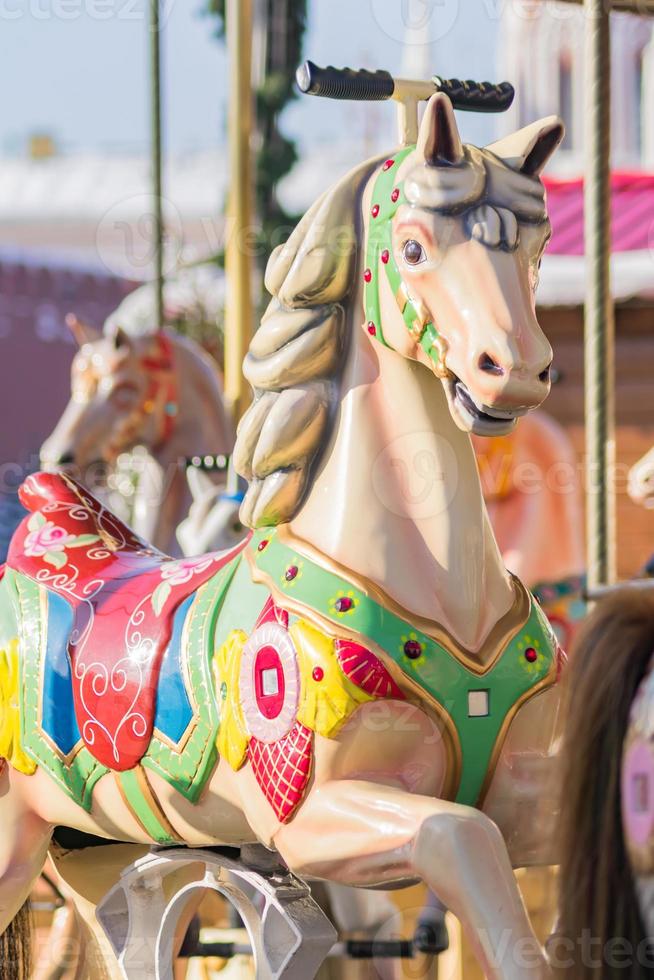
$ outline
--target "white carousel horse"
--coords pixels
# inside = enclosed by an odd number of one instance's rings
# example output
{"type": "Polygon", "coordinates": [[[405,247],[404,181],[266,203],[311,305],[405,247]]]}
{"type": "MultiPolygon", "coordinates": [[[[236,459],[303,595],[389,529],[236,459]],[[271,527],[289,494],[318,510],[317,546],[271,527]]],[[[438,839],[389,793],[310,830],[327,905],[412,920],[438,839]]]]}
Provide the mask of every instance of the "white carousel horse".
{"type": "MultiPolygon", "coordinates": [[[[0,590],[0,640],[4,661],[0,753],[8,760],[0,777],[0,928],[8,927],[41,867],[55,825],[140,844],[240,847],[257,841],[276,851],[293,874],[359,887],[400,885],[422,878],[461,920],[487,977],[498,980],[550,977],[549,965],[532,932],[511,868],[556,861],[554,771],[561,657],[550,627],[527,591],[503,566],[486,514],[469,434],[503,434],[548,395],[551,349],[535,318],[533,288],[549,230],[539,173],[563,136],[558,119],[543,120],[484,150],[462,145],[448,98],[435,94],[422,121],[418,144],[360,166],[320,199],[269,262],[267,284],[274,297],[244,364],[256,398],[238,430],[236,467],[250,482],[240,516],[255,531],[239,550],[176,563],[151,550],[67,476],[42,474],[27,479],[22,498],[31,513],[14,536],[0,590]]],[[[158,874],[166,853],[143,864],[143,875],[158,874]]]]}
{"type": "Polygon", "coordinates": [[[224,404],[222,386],[214,363],[194,341],[163,331],[133,336],[114,325],[105,336],[70,316],[68,322],[80,346],[72,366],[71,399],[54,430],[40,450],[43,466],[72,468],[86,486],[106,485],[106,468],[114,466],[118,457],[141,445],[148,453],[134,501],[131,522],[138,533],[169,553],[180,554],[175,534],[177,526],[187,514],[192,500],[186,477],[187,460],[230,453],[233,445],[233,432],[224,404]]]}
{"type": "Polygon", "coordinates": [[[632,501],[649,509],[654,508],[654,446],[630,468],[629,472],[628,491],[632,501]]]}

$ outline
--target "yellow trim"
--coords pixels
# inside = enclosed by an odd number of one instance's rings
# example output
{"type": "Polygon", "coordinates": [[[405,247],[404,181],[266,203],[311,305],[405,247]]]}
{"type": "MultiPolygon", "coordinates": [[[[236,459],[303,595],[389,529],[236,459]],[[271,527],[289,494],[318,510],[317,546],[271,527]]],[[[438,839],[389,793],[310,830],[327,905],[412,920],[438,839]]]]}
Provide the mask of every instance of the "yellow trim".
{"type": "Polygon", "coordinates": [[[249,738],[242,712],[240,701],[240,675],[241,655],[248,637],[244,631],[236,629],[230,632],[225,641],[214,655],[213,666],[219,710],[219,729],[216,743],[219,755],[227,760],[233,770],[238,770],[245,762],[249,738]]]}
{"type": "Polygon", "coordinates": [[[30,776],[36,772],[38,766],[23,751],[21,741],[20,694],[21,686],[20,655],[19,641],[17,637],[10,640],[7,648],[0,648],[0,759],[4,759],[16,770],[30,776]]]}
{"type": "MultiPolygon", "coordinates": [[[[447,780],[443,791],[444,798],[454,799],[462,771],[462,752],[458,733],[455,724],[446,709],[439,702],[401,670],[384,649],[379,646],[373,639],[365,636],[365,645],[381,662],[396,682],[409,701],[424,709],[435,723],[442,735],[452,764],[447,773],[447,780]]],[[[276,603],[300,618],[312,622],[320,630],[331,636],[336,636],[336,627],[332,622],[311,608],[304,605],[289,595],[281,592],[275,585],[271,578],[258,568],[246,549],[246,558],[249,560],[253,581],[266,585],[276,603]]],[[[360,633],[347,627],[345,623],[339,624],[337,628],[338,635],[360,643],[362,638],[360,633]]]]}

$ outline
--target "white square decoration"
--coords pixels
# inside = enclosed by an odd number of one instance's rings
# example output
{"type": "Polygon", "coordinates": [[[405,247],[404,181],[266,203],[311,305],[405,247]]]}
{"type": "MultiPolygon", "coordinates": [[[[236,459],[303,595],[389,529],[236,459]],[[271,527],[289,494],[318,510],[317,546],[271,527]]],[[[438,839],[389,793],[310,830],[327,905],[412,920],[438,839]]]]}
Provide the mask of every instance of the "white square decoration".
{"type": "Polygon", "coordinates": [[[262,670],[262,689],[263,695],[275,695],[279,693],[278,674],[277,669],[273,667],[262,670]]]}
{"type": "Polygon", "coordinates": [[[490,714],[489,701],[489,690],[474,690],[468,692],[468,713],[469,717],[485,717],[490,714]]]}

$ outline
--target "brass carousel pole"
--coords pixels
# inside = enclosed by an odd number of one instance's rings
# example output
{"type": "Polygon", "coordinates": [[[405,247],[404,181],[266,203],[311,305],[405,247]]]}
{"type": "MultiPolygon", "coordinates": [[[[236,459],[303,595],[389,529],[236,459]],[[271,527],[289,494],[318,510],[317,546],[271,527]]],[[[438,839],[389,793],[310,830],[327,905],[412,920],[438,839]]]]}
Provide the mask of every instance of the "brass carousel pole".
{"type": "Polygon", "coordinates": [[[227,300],[225,320],[225,393],[227,402],[235,422],[239,420],[249,400],[249,390],[242,373],[242,365],[252,331],[253,319],[252,292],[252,259],[248,253],[247,240],[252,223],[252,169],[250,149],[250,137],[253,119],[251,74],[252,44],[252,0],[226,0],[226,27],[230,77],[228,129],[230,184],[227,212],[227,235],[226,258],[227,300]]]}
{"type": "Polygon", "coordinates": [[[164,325],[164,239],[162,185],[162,117],[161,94],[161,39],[160,0],[150,0],[150,60],[151,82],[150,88],[151,108],[151,159],[153,206],[154,270],[155,309],[157,329],[164,325]]]}
{"type": "Polygon", "coordinates": [[[614,408],[614,311],[610,285],[610,26],[609,5],[603,0],[585,0],[585,119],[586,171],[584,205],[585,215],[585,246],[588,275],[585,308],[585,407],[587,510],[587,567],[589,592],[614,581],[616,568],[614,461],[615,457],[614,408]]]}

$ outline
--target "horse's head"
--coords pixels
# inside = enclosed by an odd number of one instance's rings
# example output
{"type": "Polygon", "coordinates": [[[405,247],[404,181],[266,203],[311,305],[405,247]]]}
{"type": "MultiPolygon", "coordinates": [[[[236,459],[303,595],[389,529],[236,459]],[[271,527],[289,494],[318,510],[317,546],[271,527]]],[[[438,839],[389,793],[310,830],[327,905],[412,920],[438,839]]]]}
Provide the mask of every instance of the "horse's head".
{"type": "Polygon", "coordinates": [[[41,460],[45,467],[72,466],[85,468],[95,463],[113,463],[120,453],[128,451],[138,444],[152,449],[164,438],[177,410],[170,342],[162,333],[140,338],[131,338],[119,327],[106,335],[90,330],[74,318],[69,318],[68,323],[80,347],[73,361],[71,376],[71,398],[55,428],[41,448],[41,460]]]}
{"type": "Polygon", "coordinates": [[[459,428],[482,435],[500,435],[510,430],[518,417],[541,403],[549,392],[552,350],[536,319],[534,294],[540,260],[550,234],[539,173],[564,136],[562,123],[555,117],[542,120],[485,149],[462,145],[450,101],[440,93],[431,98],[422,121],[417,146],[404,148],[383,164],[370,181],[366,201],[368,227],[364,279],[367,330],[372,337],[404,355],[427,364],[443,381],[452,414],[459,428]]]}

